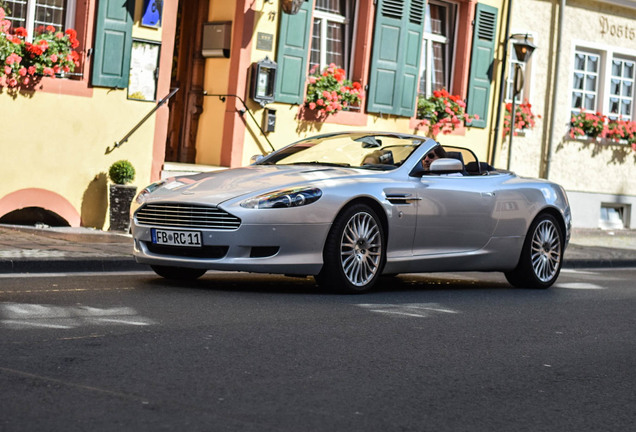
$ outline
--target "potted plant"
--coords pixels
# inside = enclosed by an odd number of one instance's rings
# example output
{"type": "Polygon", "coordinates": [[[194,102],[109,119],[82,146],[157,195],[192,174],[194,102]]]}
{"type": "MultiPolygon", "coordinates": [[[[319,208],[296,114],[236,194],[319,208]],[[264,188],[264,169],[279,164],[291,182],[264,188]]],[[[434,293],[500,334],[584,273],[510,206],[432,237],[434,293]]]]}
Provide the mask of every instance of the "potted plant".
{"type": "Polygon", "coordinates": [[[109,177],[113,183],[109,186],[110,208],[110,231],[128,231],[130,226],[130,217],[129,215],[131,203],[135,196],[137,187],[127,184],[134,180],[135,176],[135,170],[131,162],[124,160],[119,160],[111,165],[108,173],[109,177]]]}
{"type": "MultiPolygon", "coordinates": [[[[526,100],[525,102],[515,106],[514,131],[513,129],[514,136],[517,136],[518,132],[533,129],[536,123],[536,118],[541,118],[541,115],[535,115],[532,111],[532,105],[526,100]]],[[[505,107],[506,113],[504,119],[504,129],[503,127],[504,136],[506,136],[510,133],[512,116],[511,114],[512,108],[512,103],[507,103],[505,107]]]]}

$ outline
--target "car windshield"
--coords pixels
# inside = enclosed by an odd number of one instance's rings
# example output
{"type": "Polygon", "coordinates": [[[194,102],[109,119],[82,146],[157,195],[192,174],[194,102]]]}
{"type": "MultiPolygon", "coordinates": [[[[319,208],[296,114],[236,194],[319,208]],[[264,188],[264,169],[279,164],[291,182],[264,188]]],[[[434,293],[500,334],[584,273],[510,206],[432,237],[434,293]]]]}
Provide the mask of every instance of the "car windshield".
{"type": "Polygon", "coordinates": [[[384,170],[394,169],[402,164],[408,157],[425,139],[421,139],[385,134],[339,134],[316,137],[300,141],[274,153],[257,164],[294,165],[303,164],[350,167],[367,169],[384,170]]]}

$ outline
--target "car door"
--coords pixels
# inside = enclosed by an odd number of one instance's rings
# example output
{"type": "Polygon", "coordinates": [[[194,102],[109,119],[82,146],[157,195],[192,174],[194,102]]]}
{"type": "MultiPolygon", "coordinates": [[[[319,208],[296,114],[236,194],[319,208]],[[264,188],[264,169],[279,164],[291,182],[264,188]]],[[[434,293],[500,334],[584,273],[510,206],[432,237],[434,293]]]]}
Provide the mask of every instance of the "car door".
{"type": "Polygon", "coordinates": [[[423,176],[417,187],[418,203],[416,229],[413,250],[414,256],[422,255],[456,253],[477,250],[487,244],[497,225],[496,206],[496,181],[490,176],[423,176]]]}

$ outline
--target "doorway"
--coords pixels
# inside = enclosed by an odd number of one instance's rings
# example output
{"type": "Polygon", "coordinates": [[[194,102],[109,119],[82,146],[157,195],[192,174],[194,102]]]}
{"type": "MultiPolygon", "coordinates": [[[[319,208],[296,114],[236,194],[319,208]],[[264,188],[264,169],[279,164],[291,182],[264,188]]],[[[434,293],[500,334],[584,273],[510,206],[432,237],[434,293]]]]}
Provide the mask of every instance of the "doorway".
{"type": "Polygon", "coordinates": [[[180,88],[169,104],[169,119],[165,162],[196,163],[196,142],[199,118],[203,110],[203,90],[205,66],[205,58],[201,56],[203,23],[207,21],[209,8],[209,0],[188,0],[179,2],[177,20],[176,36],[171,79],[171,88],[180,88]]]}

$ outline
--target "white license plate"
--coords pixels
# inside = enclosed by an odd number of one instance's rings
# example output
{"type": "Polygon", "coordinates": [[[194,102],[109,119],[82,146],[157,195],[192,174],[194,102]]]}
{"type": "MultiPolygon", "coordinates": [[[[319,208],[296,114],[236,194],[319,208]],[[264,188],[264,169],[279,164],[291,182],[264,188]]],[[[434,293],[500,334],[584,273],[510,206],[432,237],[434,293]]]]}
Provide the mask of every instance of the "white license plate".
{"type": "Polygon", "coordinates": [[[152,243],[160,245],[191,247],[202,247],[202,237],[201,232],[195,231],[179,231],[175,230],[151,229],[152,243]]]}

